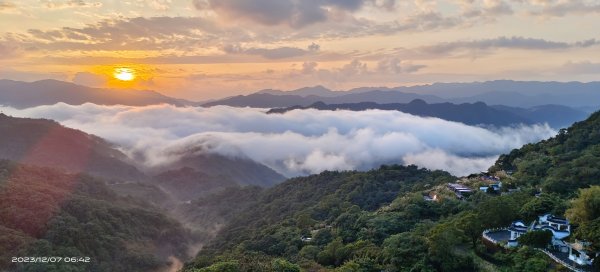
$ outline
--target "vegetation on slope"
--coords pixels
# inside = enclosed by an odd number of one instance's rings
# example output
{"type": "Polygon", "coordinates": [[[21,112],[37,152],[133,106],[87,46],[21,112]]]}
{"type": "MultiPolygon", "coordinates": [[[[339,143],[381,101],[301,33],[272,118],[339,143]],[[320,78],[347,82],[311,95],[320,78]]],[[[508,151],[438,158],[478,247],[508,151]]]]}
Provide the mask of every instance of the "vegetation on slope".
{"type": "Polygon", "coordinates": [[[19,271],[154,271],[169,266],[168,257],[185,258],[188,243],[192,240],[189,234],[176,222],[155,211],[149,206],[134,200],[119,197],[114,193],[101,181],[89,176],[69,174],[48,168],[26,166],[5,161],[0,162],[0,270],[7,269],[19,271]],[[12,263],[10,257],[26,257],[24,256],[90,257],[90,263],[12,263]]]}
{"type": "Polygon", "coordinates": [[[17,118],[8,116],[0,113],[0,158],[34,165],[64,169],[71,172],[84,172],[108,179],[128,181],[141,181],[147,179],[145,175],[129,163],[126,155],[116,149],[113,145],[98,137],[73,129],[65,127],[54,121],[43,119],[17,118]]]}
{"type": "MultiPolygon", "coordinates": [[[[598,250],[600,243],[600,229],[598,172],[600,161],[600,113],[596,113],[587,120],[561,132],[557,137],[513,151],[499,159],[491,171],[514,170],[514,175],[503,175],[503,194],[492,192],[477,192],[461,201],[445,188],[445,184],[457,179],[444,172],[419,169],[414,166],[386,166],[367,172],[324,172],[318,175],[292,179],[260,193],[258,202],[250,203],[229,221],[213,242],[206,246],[193,261],[187,264],[186,271],[465,271],[545,271],[562,269],[544,254],[533,249],[548,239],[546,233],[532,234],[522,239],[526,245],[512,250],[493,252],[484,247],[481,238],[482,231],[489,228],[507,227],[514,220],[532,221],[537,215],[548,213],[567,216],[576,227],[570,239],[580,238],[592,242],[590,250],[598,250]],[[423,197],[431,192],[437,194],[437,201],[429,201],[423,197]],[[284,270],[275,267],[274,262],[284,264],[284,270]],[[519,188],[509,193],[508,188],[519,188]]],[[[475,175],[462,181],[474,188],[478,187],[481,181],[475,175]]],[[[594,268],[598,269],[598,257],[594,268]]]]}
{"type": "Polygon", "coordinates": [[[533,144],[529,144],[500,157],[496,163],[490,170],[494,171],[501,169],[514,171],[513,176],[519,185],[538,186],[544,191],[573,196],[579,188],[585,188],[591,185],[600,185],[600,112],[596,112],[584,121],[576,123],[568,129],[562,129],[556,137],[533,144]]]}

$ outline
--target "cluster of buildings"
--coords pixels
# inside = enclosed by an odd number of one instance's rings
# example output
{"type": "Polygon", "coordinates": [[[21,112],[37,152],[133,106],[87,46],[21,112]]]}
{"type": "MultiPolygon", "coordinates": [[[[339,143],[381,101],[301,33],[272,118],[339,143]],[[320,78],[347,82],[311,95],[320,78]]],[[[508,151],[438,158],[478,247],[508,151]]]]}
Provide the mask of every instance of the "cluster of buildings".
{"type": "MultiPolygon", "coordinates": [[[[480,180],[486,184],[478,189],[483,192],[490,192],[490,190],[496,193],[500,192],[502,187],[502,183],[499,177],[483,174],[479,176],[480,180]]],[[[447,188],[455,193],[455,194],[458,199],[462,199],[467,196],[474,193],[474,189],[471,188],[457,182],[455,183],[448,183],[447,188]]]]}
{"type": "MultiPolygon", "coordinates": [[[[595,258],[600,258],[600,252],[589,252],[590,243],[583,241],[568,242],[566,238],[570,236],[572,229],[570,223],[567,219],[549,214],[540,215],[539,217],[528,225],[524,222],[520,220],[514,222],[507,228],[488,230],[484,231],[483,236],[488,241],[510,248],[519,246],[518,238],[526,233],[534,231],[548,231],[552,233],[552,237],[547,249],[540,249],[554,259],[554,260],[563,264],[573,271],[586,271],[586,269],[574,268],[578,266],[581,268],[592,265],[595,258]]],[[[479,191],[500,193],[502,189],[502,182],[499,177],[493,176],[486,172],[480,173],[482,174],[470,176],[470,179],[477,177],[484,185],[479,186],[479,191]]],[[[471,194],[476,190],[459,183],[447,183],[447,188],[454,193],[458,199],[462,199],[471,194]]],[[[430,193],[428,196],[424,196],[426,200],[435,201],[437,196],[430,193]]],[[[501,194],[508,194],[519,190],[519,188],[508,189],[501,194]]]]}
{"type": "Polygon", "coordinates": [[[480,191],[487,192],[491,189],[490,188],[495,192],[499,192],[502,187],[502,182],[498,182],[496,183],[492,183],[487,186],[480,186],[479,189],[480,191]]]}
{"type": "Polygon", "coordinates": [[[518,246],[518,238],[524,234],[533,231],[542,231],[546,230],[552,232],[552,239],[550,245],[554,251],[566,254],[568,254],[568,259],[581,266],[591,265],[594,258],[599,254],[590,252],[585,249],[590,244],[585,242],[577,241],[574,243],[569,243],[564,240],[571,234],[571,226],[568,220],[549,214],[545,214],[540,216],[528,226],[522,221],[516,221],[512,223],[508,229],[510,233],[510,237],[507,243],[507,247],[514,247],[518,246]]]}
{"type": "Polygon", "coordinates": [[[462,199],[466,196],[473,193],[473,190],[470,188],[464,185],[457,183],[448,183],[447,185],[448,189],[449,189],[454,192],[457,197],[457,198],[462,199]]]}

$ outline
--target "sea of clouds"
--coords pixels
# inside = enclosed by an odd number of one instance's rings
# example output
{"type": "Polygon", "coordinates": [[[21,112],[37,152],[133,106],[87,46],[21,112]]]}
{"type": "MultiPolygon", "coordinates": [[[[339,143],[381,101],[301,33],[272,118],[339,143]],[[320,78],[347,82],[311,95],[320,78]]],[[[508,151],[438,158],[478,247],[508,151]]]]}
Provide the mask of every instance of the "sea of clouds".
{"type": "Polygon", "coordinates": [[[1,111],[12,116],[53,119],[66,126],[97,135],[121,146],[122,150],[144,165],[150,167],[163,165],[180,159],[181,155],[189,152],[216,153],[226,156],[248,158],[264,164],[289,177],[328,170],[370,169],[386,163],[414,164],[423,167],[446,170],[456,175],[464,175],[487,169],[502,154],[526,144],[548,138],[557,133],[547,125],[522,126],[488,129],[435,118],[426,118],[395,111],[371,110],[358,112],[346,111],[295,110],[282,114],[266,114],[264,109],[219,106],[209,108],[162,105],[138,107],[130,106],[107,106],[88,104],[75,106],[61,103],[55,105],[35,107],[21,110],[0,106],[1,111]]]}

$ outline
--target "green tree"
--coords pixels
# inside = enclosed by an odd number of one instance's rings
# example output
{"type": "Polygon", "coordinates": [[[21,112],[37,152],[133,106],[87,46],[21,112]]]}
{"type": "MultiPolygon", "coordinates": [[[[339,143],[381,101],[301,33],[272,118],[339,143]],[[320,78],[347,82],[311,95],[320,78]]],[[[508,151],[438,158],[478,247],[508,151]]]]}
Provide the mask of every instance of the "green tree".
{"type": "Polygon", "coordinates": [[[388,264],[398,270],[408,270],[421,260],[424,259],[427,254],[427,242],[425,238],[413,232],[405,232],[403,233],[393,235],[386,239],[383,244],[383,258],[385,263],[388,264]]]}
{"type": "Polygon", "coordinates": [[[312,219],[310,215],[311,214],[304,212],[306,213],[301,213],[296,219],[298,228],[303,229],[307,229],[314,225],[317,221],[312,219]]]}
{"type": "Polygon", "coordinates": [[[519,243],[523,245],[526,245],[538,248],[545,248],[551,241],[553,235],[551,231],[547,230],[542,230],[544,231],[534,231],[528,232],[522,235],[518,238],[519,243]]]}
{"type": "Polygon", "coordinates": [[[462,216],[458,218],[456,225],[464,234],[466,236],[470,238],[472,247],[475,248],[480,237],[484,229],[483,227],[483,223],[478,214],[474,212],[466,212],[462,216]]]}
{"type": "Polygon", "coordinates": [[[427,242],[429,250],[429,258],[436,268],[442,271],[474,271],[474,266],[472,257],[459,254],[457,249],[466,238],[450,220],[449,222],[441,223],[435,226],[428,235],[427,242]]]}
{"type": "Polygon", "coordinates": [[[576,224],[580,224],[591,221],[600,217],[600,186],[591,186],[590,188],[584,189],[579,189],[578,197],[574,199],[571,203],[571,208],[568,209],[566,213],[569,220],[576,224]]]}
{"type": "Polygon", "coordinates": [[[201,272],[238,272],[241,270],[237,261],[226,261],[224,262],[219,262],[212,265],[208,267],[200,269],[194,271],[201,272]]]}
{"type": "Polygon", "coordinates": [[[333,240],[333,236],[330,230],[328,229],[320,229],[322,230],[318,230],[315,234],[312,241],[317,245],[321,246],[325,245],[329,243],[333,240]]]}
{"type": "Polygon", "coordinates": [[[318,255],[320,251],[319,247],[312,245],[306,245],[300,250],[299,255],[304,258],[310,260],[316,260],[318,255]]]}
{"type": "Polygon", "coordinates": [[[273,272],[300,272],[300,268],[298,265],[291,263],[288,261],[284,259],[277,258],[272,261],[271,265],[273,272]]]}
{"type": "Polygon", "coordinates": [[[343,243],[339,237],[330,243],[318,254],[317,258],[319,263],[325,265],[340,266],[350,255],[350,251],[343,243]]]}
{"type": "Polygon", "coordinates": [[[580,189],[579,192],[578,197],[571,202],[571,208],[568,209],[566,213],[569,220],[578,226],[574,236],[588,241],[592,243],[591,248],[593,250],[600,250],[600,186],[591,186],[590,188],[584,189],[580,189]]]}
{"type": "Polygon", "coordinates": [[[498,227],[505,226],[509,224],[518,218],[517,205],[514,201],[514,197],[510,198],[505,196],[499,197],[492,197],[485,200],[479,204],[476,212],[481,218],[486,220],[482,220],[482,226],[486,228],[498,227]]]}
{"type": "Polygon", "coordinates": [[[334,271],[338,272],[378,272],[382,271],[381,267],[374,258],[362,257],[360,258],[356,258],[346,262],[341,266],[334,271]]]}
{"type": "Polygon", "coordinates": [[[523,246],[514,253],[513,260],[514,263],[510,271],[521,272],[542,272],[547,271],[550,264],[547,257],[544,253],[535,250],[527,246],[523,246]]]}

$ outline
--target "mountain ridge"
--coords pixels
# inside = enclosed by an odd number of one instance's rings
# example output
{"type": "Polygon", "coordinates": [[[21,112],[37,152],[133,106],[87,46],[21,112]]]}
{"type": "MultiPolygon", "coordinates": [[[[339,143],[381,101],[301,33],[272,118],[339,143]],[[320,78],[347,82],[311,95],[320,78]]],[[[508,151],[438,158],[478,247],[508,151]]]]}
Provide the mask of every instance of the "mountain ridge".
{"type": "Polygon", "coordinates": [[[27,82],[8,80],[0,80],[0,105],[9,106],[17,108],[25,108],[46,105],[52,105],[61,102],[72,105],[79,105],[87,103],[92,103],[100,105],[115,105],[144,106],[158,104],[169,104],[177,106],[194,105],[190,101],[168,97],[155,91],[145,90],[93,88],[68,82],[49,79],[31,82],[27,82]]]}
{"type": "Polygon", "coordinates": [[[422,99],[430,103],[440,103],[444,102],[459,103],[468,103],[483,102],[489,105],[496,105],[500,104],[515,107],[531,107],[550,104],[555,104],[578,108],[590,108],[597,109],[600,105],[600,95],[600,82],[596,81],[588,82],[561,82],[498,80],[492,81],[460,83],[436,83],[423,85],[392,87],[359,87],[344,91],[332,91],[322,86],[306,87],[290,91],[272,90],[263,90],[247,95],[240,95],[204,103],[205,106],[226,105],[241,107],[254,106],[266,108],[281,107],[288,107],[297,105],[304,106],[320,101],[331,104],[366,102],[389,103],[407,103],[414,99],[422,99]],[[282,96],[278,98],[266,96],[267,95],[282,96]],[[260,104],[259,98],[266,99],[260,104]]]}
{"type": "Polygon", "coordinates": [[[141,106],[159,104],[169,104],[177,106],[205,106],[226,105],[238,107],[252,107],[271,108],[275,107],[306,106],[319,101],[331,104],[366,102],[387,103],[407,103],[415,99],[421,99],[430,103],[468,103],[483,102],[489,105],[503,105],[515,107],[531,107],[550,104],[557,104],[592,111],[600,106],[600,94],[600,81],[578,82],[492,80],[494,81],[455,83],[438,83],[410,86],[388,87],[359,87],[346,90],[333,91],[321,85],[286,91],[271,89],[265,89],[244,95],[238,95],[201,102],[169,97],[153,90],[122,90],[88,87],[64,81],[52,80],[44,80],[28,82],[0,79],[0,104],[20,108],[54,104],[61,102],[73,105],[88,103],[103,105],[120,105],[141,106]]]}
{"type": "Polygon", "coordinates": [[[435,117],[450,121],[454,121],[472,125],[510,126],[514,125],[523,124],[527,125],[548,123],[552,127],[557,128],[561,128],[569,125],[576,121],[583,120],[587,115],[585,112],[576,110],[565,106],[555,105],[545,105],[527,109],[504,106],[489,106],[482,102],[454,104],[448,102],[442,103],[435,103],[429,104],[419,98],[408,103],[397,103],[381,104],[370,102],[338,104],[326,104],[322,102],[317,102],[305,107],[300,106],[296,106],[284,108],[273,108],[266,113],[271,114],[282,114],[292,110],[316,109],[319,110],[343,110],[360,111],[372,109],[399,111],[415,115],[427,117],[435,117]]]}

